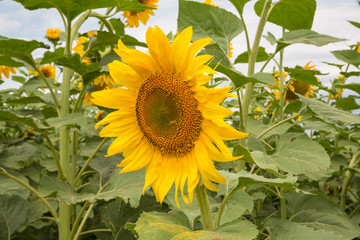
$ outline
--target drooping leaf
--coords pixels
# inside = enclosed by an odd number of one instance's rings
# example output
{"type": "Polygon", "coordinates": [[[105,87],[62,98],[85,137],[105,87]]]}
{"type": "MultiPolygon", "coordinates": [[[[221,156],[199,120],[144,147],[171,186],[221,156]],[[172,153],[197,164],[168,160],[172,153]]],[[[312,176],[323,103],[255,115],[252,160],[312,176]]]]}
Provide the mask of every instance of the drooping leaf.
{"type": "Polygon", "coordinates": [[[360,94],[360,83],[349,83],[347,84],[337,84],[336,83],[335,88],[340,88],[349,89],[359,94],[360,94]]]}
{"type": "Polygon", "coordinates": [[[18,62],[14,60],[10,57],[8,56],[0,56],[0,65],[3,65],[11,67],[20,67],[24,65],[23,63],[19,62],[18,62]]]}
{"type": "Polygon", "coordinates": [[[351,64],[355,66],[359,66],[360,64],[360,53],[356,52],[358,51],[350,50],[337,50],[335,51],[331,51],[332,54],[338,59],[346,63],[351,64]]]}
{"type": "Polygon", "coordinates": [[[242,190],[241,190],[234,192],[229,198],[223,210],[223,211],[220,224],[230,222],[239,218],[243,215],[245,211],[247,211],[251,212],[253,208],[254,205],[252,197],[247,193],[242,190]]]}
{"type": "Polygon", "coordinates": [[[193,26],[193,41],[201,38],[208,37],[212,38],[214,42],[218,44],[221,50],[227,55],[229,51],[229,44],[231,40],[243,31],[243,25],[240,19],[233,14],[223,9],[212,6],[209,5],[191,1],[179,0],[179,5],[178,26],[179,32],[183,31],[186,27],[193,26]]]}
{"type": "MultiPolygon", "coordinates": [[[[11,179],[5,176],[1,175],[0,176],[0,196],[11,196],[16,195],[24,199],[26,199],[29,197],[30,193],[28,189],[11,179]]],[[[15,171],[6,170],[12,175],[15,176],[20,179],[26,183],[29,183],[27,178],[25,177],[21,174],[15,171]]]]}
{"type": "Polygon", "coordinates": [[[31,103],[45,103],[45,101],[43,101],[40,97],[36,96],[31,96],[33,97],[26,97],[15,99],[10,99],[5,102],[8,104],[26,104],[24,105],[31,103]]]}
{"type": "MultiPolygon", "coordinates": [[[[300,1],[294,0],[281,0],[273,3],[273,7],[268,18],[268,21],[278,25],[284,28],[289,30],[304,29],[311,29],[313,22],[314,17],[316,8],[316,0],[304,0],[300,1]]],[[[259,0],[255,5],[255,10],[258,16],[260,16],[262,10],[265,2],[265,0],[259,0]]]]}
{"type": "Polygon", "coordinates": [[[100,8],[117,7],[119,11],[143,11],[150,8],[145,5],[141,4],[136,0],[104,0],[100,1],[96,0],[49,0],[14,0],[22,4],[25,8],[30,10],[56,8],[68,18],[72,20],[78,16],[78,15],[87,10],[100,8]]]}
{"type": "Polygon", "coordinates": [[[316,230],[311,227],[297,223],[293,222],[289,222],[278,220],[272,222],[269,227],[271,234],[271,239],[284,240],[302,240],[306,239],[329,240],[339,240],[344,239],[339,236],[334,234],[334,233],[323,230],[324,229],[316,230]]]}
{"type": "Polygon", "coordinates": [[[318,86],[318,81],[315,75],[318,72],[310,69],[305,69],[299,66],[294,67],[296,68],[290,68],[286,67],[284,68],[287,73],[288,71],[291,78],[293,78],[295,79],[309,84],[318,86]]]}
{"type": "MultiPolygon", "coordinates": [[[[0,221],[6,222],[6,224],[0,226],[0,232],[4,231],[11,235],[12,234],[26,223],[26,220],[28,216],[28,212],[30,208],[30,205],[28,201],[20,197],[15,195],[11,196],[5,195],[0,195],[0,221]]],[[[4,238],[7,239],[9,238],[4,238]]]]}
{"type": "Polygon", "coordinates": [[[41,64],[51,63],[56,61],[58,59],[63,57],[64,55],[64,48],[60,47],[61,48],[57,48],[54,52],[49,51],[45,52],[43,57],[41,61],[41,64]]]}
{"type": "Polygon", "coordinates": [[[56,60],[55,63],[72,69],[76,72],[82,76],[84,83],[85,84],[92,80],[101,75],[100,71],[100,67],[99,63],[92,63],[88,65],[84,63],[81,62],[79,54],[75,54],[69,57],[63,57],[56,60]]]}
{"type": "Polygon", "coordinates": [[[346,111],[358,109],[360,108],[360,105],[356,102],[354,97],[348,97],[346,98],[341,98],[337,100],[336,101],[336,107],[346,111]]]}
{"type": "Polygon", "coordinates": [[[350,23],[354,26],[360,29],[360,23],[359,22],[351,21],[348,20],[349,24],[350,23]]]}
{"type": "Polygon", "coordinates": [[[109,20],[109,21],[111,24],[116,33],[116,35],[123,37],[125,36],[125,30],[124,32],[125,24],[119,19],[112,18],[112,19],[109,20]]]}
{"type": "Polygon", "coordinates": [[[330,119],[334,121],[348,122],[353,123],[360,123],[360,117],[356,115],[350,113],[330,106],[318,100],[310,99],[304,97],[300,95],[298,95],[303,102],[317,115],[321,116],[321,117],[330,119]]]}
{"type": "Polygon", "coordinates": [[[349,218],[338,206],[338,205],[323,196],[315,195],[297,194],[289,191],[286,195],[289,213],[290,214],[289,218],[291,222],[295,222],[315,229],[316,230],[324,230],[328,232],[331,232],[336,235],[340,235],[342,239],[346,239],[350,240],[355,238],[360,235],[360,230],[356,223],[349,218]]]}
{"type": "Polygon", "coordinates": [[[82,114],[78,113],[70,113],[72,114],[68,114],[61,118],[51,118],[47,119],[47,121],[50,126],[51,127],[55,127],[55,128],[68,125],[74,125],[76,124],[83,128],[87,124],[86,119],[82,114]]]}
{"type": "Polygon", "coordinates": [[[328,35],[320,34],[314,31],[305,29],[300,29],[298,30],[294,30],[289,32],[285,32],[283,36],[284,37],[279,40],[278,39],[278,44],[276,50],[277,51],[279,51],[285,47],[292,44],[302,43],[303,44],[308,44],[318,46],[323,46],[332,43],[341,41],[345,41],[347,39],[342,39],[334,37],[328,35]]]}
{"type": "Polygon", "coordinates": [[[13,122],[20,123],[34,128],[35,129],[39,129],[36,124],[33,117],[29,116],[26,117],[15,114],[8,111],[1,111],[0,109],[0,121],[13,122]]]}
{"type": "Polygon", "coordinates": [[[18,59],[27,63],[32,66],[36,66],[33,58],[31,54],[35,49],[42,48],[48,48],[50,47],[41,42],[35,41],[36,40],[29,41],[18,39],[0,39],[0,56],[10,57],[18,59]]]}

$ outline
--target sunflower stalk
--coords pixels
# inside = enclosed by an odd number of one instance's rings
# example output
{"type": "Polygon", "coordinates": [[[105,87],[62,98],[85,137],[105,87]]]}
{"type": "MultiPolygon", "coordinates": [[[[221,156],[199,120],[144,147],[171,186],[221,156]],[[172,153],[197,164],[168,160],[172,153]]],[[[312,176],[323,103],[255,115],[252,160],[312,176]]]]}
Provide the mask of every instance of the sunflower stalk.
{"type": "Polygon", "coordinates": [[[204,230],[212,231],[213,229],[213,225],[212,221],[211,212],[209,204],[208,197],[206,191],[206,189],[201,180],[200,180],[198,184],[195,189],[196,194],[198,203],[200,208],[201,217],[203,225],[204,230]]]}
{"type": "MultiPolygon", "coordinates": [[[[354,173],[349,170],[346,170],[345,175],[342,186],[341,194],[340,199],[340,208],[344,210],[345,209],[346,201],[347,190],[350,182],[354,174],[354,173]]],[[[357,153],[353,155],[352,159],[351,159],[348,167],[350,168],[354,168],[358,163],[358,158],[360,155],[360,151],[357,152],[357,153]]]]}
{"type": "MultiPolygon", "coordinates": [[[[60,164],[65,180],[68,180],[70,172],[69,171],[70,156],[69,152],[70,152],[69,146],[70,142],[70,128],[67,126],[60,126],[60,164]]],[[[70,83],[71,78],[73,73],[71,69],[67,67],[64,67],[63,72],[62,88],[61,97],[60,113],[59,118],[65,117],[69,112],[70,83]]],[[[59,225],[59,240],[68,240],[70,232],[71,218],[71,206],[64,202],[59,202],[59,216],[60,220],[59,225]]],[[[67,18],[67,23],[65,27],[66,35],[66,43],[64,53],[64,57],[69,57],[71,54],[72,34],[71,33],[71,21],[67,18]]]]}
{"type": "MultiPolygon", "coordinates": [[[[262,34],[269,14],[272,8],[271,0],[266,0],[263,8],[255,37],[251,50],[249,53],[248,72],[248,76],[254,75],[256,59],[257,55],[262,34]]],[[[241,112],[239,113],[243,116],[241,118],[242,122],[240,132],[246,132],[249,107],[250,102],[253,89],[253,83],[246,83],[245,89],[245,93],[244,98],[242,102],[241,112]]],[[[238,161],[236,173],[245,168],[244,162],[238,159],[238,161]]],[[[245,146],[245,139],[240,139],[239,143],[243,146],[245,146]]]]}

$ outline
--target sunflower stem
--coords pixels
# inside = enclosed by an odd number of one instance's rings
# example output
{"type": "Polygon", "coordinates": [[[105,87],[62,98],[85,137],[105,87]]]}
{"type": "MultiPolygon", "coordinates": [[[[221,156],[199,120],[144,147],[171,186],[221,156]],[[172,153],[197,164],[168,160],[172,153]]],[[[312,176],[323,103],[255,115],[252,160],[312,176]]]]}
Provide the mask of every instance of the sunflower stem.
{"type": "MultiPolygon", "coordinates": [[[[67,180],[69,179],[69,167],[70,157],[69,153],[70,133],[70,128],[67,126],[60,126],[60,165],[63,172],[64,179],[67,180]]],[[[70,83],[72,76],[72,71],[69,67],[64,67],[63,71],[62,88],[61,96],[60,113],[59,117],[62,118],[66,116],[69,112],[70,83]]],[[[60,201],[59,206],[59,216],[60,220],[59,225],[59,240],[68,240],[70,232],[71,218],[71,206],[64,202],[60,201]]],[[[66,43],[64,53],[65,58],[71,56],[71,46],[72,42],[71,33],[71,23],[70,19],[67,19],[67,24],[65,25],[66,35],[66,43]]]]}
{"type": "MultiPolygon", "coordinates": [[[[345,209],[346,201],[347,189],[350,182],[354,174],[354,173],[349,170],[346,170],[345,175],[342,186],[341,194],[340,199],[340,207],[343,211],[345,209]]],[[[359,151],[355,154],[354,154],[349,164],[348,168],[352,168],[356,166],[358,162],[357,160],[360,154],[360,151],[359,151]]]]}
{"type": "Polygon", "coordinates": [[[198,184],[195,189],[198,202],[200,209],[201,217],[203,225],[204,230],[208,230],[211,231],[213,230],[213,226],[210,208],[208,198],[206,191],[206,189],[201,180],[200,180],[198,184]]]}

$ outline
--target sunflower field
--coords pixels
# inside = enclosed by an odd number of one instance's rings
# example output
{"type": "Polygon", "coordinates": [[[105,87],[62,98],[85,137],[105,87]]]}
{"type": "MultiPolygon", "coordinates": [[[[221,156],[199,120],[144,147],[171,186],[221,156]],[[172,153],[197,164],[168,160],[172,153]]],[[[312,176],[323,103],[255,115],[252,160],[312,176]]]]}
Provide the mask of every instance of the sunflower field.
{"type": "MultiPolygon", "coordinates": [[[[330,36],[312,30],[317,8],[317,0],[174,0],[178,6],[177,28],[169,32],[147,22],[154,19],[163,2],[155,0],[12,0],[25,11],[56,11],[64,25],[46,30],[43,41],[18,39],[0,35],[0,240],[95,240],[171,240],[249,240],[254,239],[291,240],[343,240],[360,239],[360,44],[336,35],[330,36]],[[287,64],[286,52],[299,46],[318,47],[328,46],[339,42],[346,42],[346,48],[330,52],[336,61],[321,60],[337,71],[330,74],[321,70],[309,58],[295,66],[287,64]],[[257,28],[249,29],[246,12],[254,12],[257,28]],[[96,19],[96,28],[83,30],[89,19],[96,19]],[[135,37],[136,30],[141,28],[145,41],[135,37]],[[276,33],[264,31],[269,24],[276,29],[276,33]],[[19,87],[7,87],[14,81],[19,87]]],[[[360,21],[344,20],[360,37],[360,21]]]]}

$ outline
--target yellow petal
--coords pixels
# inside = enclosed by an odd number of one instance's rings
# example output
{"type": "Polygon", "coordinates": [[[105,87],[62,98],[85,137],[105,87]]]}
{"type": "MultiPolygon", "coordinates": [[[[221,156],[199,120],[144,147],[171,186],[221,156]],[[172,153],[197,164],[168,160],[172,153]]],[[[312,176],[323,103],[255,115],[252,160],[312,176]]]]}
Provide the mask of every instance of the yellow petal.
{"type": "Polygon", "coordinates": [[[135,107],[136,98],[136,94],[132,91],[122,88],[115,88],[111,89],[94,92],[90,95],[94,98],[91,101],[95,104],[99,106],[102,106],[107,108],[116,109],[120,109],[126,107],[133,106],[135,107]]]}

